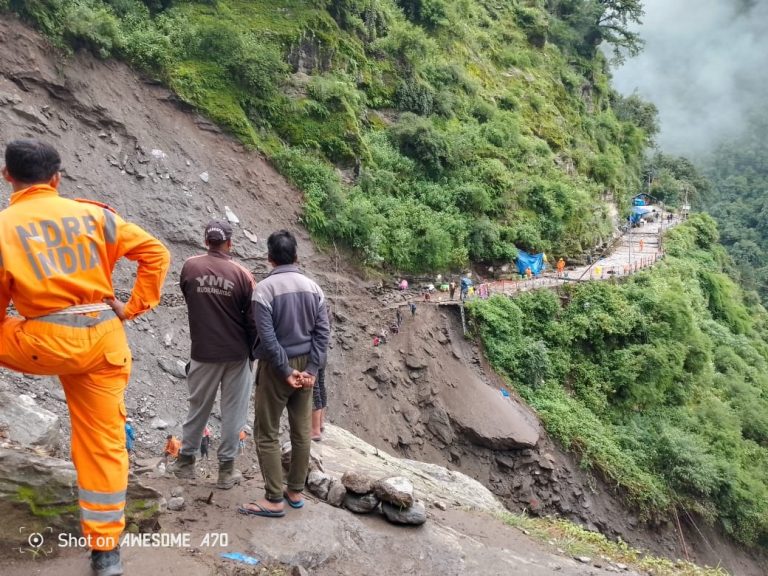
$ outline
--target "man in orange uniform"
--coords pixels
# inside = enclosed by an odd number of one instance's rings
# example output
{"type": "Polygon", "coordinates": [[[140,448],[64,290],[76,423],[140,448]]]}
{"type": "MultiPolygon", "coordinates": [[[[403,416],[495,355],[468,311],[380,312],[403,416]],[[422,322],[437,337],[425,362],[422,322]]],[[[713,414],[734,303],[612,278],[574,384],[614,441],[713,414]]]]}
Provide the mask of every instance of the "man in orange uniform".
{"type": "Polygon", "coordinates": [[[126,222],[105,205],[67,199],[58,196],[60,156],[51,145],[35,140],[15,140],[6,147],[3,175],[13,188],[9,207],[0,212],[0,365],[15,371],[41,375],[59,375],[66,397],[72,426],[71,452],[77,474],[82,531],[92,549],[91,564],[96,576],[116,576],[123,573],[118,543],[125,524],[124,510],[128,476],[128,457],[125,447],[125,411],[124,393],[130,374],[131,354],[121,321],[133,318],[157,304],[170,259],[167,249],[160,242],[138,226],[126,222]],[[127,304],[114,299],[111,275],[116,261],[122,257],[138,262],[135,284],[127,304]],[[6,310],[11,300],[22,317],[6,317],[6,310]]]}

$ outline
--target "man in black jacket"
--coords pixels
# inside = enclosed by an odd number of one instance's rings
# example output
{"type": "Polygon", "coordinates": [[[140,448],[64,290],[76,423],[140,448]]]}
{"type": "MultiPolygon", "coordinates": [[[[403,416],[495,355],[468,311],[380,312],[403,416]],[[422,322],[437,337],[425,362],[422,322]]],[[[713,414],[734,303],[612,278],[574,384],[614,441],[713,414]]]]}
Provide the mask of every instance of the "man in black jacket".
{"type": "Polygon", "coordinates": [[[206,226],[205,237],[208,253],[187,259],[181,271],[180,286],[187,304],[191,339],[191,360],[187,377],[189,392],[189,410],[183,429],[183,445],[178,459],[167,470],[180,478],[195,478],[195,456],[219,389],[222,421],[221,442],[217,452],[219,464],[217,488],[229,489],[242,480],[242,474],[233,467],[238,450],[239,434],[246,421],[252,380],[250,355],[256,332],[251,307],[255,280],[248,270],[233,260],[230,254],[232,229],[228,222],[213,220],[206,226]]]}

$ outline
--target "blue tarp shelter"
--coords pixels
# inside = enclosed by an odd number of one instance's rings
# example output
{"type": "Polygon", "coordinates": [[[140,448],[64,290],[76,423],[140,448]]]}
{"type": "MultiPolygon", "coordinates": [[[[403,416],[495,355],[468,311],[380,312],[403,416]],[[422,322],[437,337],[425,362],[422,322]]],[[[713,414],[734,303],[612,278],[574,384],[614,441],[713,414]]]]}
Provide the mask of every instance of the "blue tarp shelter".
{"type": "Polygon", "coordinates": [[[633,206],[631,211],[630,218],[630,222],[633,224],[637,223],[641,218],[645,214],[652,212],[652,208],[645,206],[633,206]]]}
{"type": "Polygon", "coordinates": [[[517,268],[520,274],[524,274],[526,269],[530,268],[532,273],[536,275],[540,274],[545,267],[544,258],[544,253],[540,253],[535,255],[527,253],[519,249],[516,262],[517,268]]]}

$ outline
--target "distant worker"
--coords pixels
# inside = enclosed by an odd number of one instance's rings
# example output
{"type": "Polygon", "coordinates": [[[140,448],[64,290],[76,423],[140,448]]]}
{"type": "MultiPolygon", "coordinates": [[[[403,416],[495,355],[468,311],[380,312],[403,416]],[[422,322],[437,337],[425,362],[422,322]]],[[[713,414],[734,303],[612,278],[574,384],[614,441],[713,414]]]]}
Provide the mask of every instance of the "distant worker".
{"type": "Polygon", "coordinates": [[[96,576],[116,576],[124,573],[118,543],[125,524],[124,510],[130,460],[126,448],[126,418],[124,394],[130,375],[132,356],[122,324],[157,306],[171,256],[162,243],[137,225],[126,222],[109,207],[92,201],[67,199],[59,195],[61,157],[54,147],[38,140],[13,140],[6,146],[3,176],[12,188],[9,204],[0,214],[0,366],[19,372],[40,375],[58,375],[64,390],[72,428],[71,455],[76,470],[82,534],[91,545],[91,566],[96,576]],[[123,257],[138,263],[133,288],[126,304],[116,299],[111,277],[116,264],[123,257]],[[21,317],[5,316],[11,301],[21,317]]]}
{"type": "Polygon", "coordinates": [[[452,280],[449,285],[449,291],[450,299],[453,300],[455,295],[455,292],[457,287],[456,282],[452,280]]]}
{"type": "Polygon", "coordinates": [[[403,320],[403,316],[401,312],[399,306],[396,310],[396,321],[398,328],[402,325],[403,320]]]}
{"type": "Polygon", "coordinates": [[[469,275],[465,275],[467,276],[462,277],[460,281],[460,300],[462,301],[466,300],[469,291],[469,287],[472,286],[472,281],[469,277],[469,275]]]}
{"type": "Polygon", "coordinates": [[[211,432],[208,426],[206,426],[203,432],[203,435],[201,440],[200,449],[201,459],[208,460],[210,444],[211,444],[211,432]]]}
{"type": "Polygon", "coordinates": [[[132,454],[134,450],[135,432],[133,427],[131,418],[127,418],[125,423],[126,445],[126,449],[129,454],[132,454]]]}
{"type": "Polygon", "coordinates": [[[404,291],[408,289],[408,281],[405,279],[401,279],[400,283],[399,284],[399,289],[402,291],[404,291]]]}
{"type": "Polygon", "coordinates": [[[639,244],[639,251],[642,252],[644,248],[644,239],[640,239],[639,244]]]}
{"type": "Polygon", "coordinates": [[[163,461],[167,463],[169,459],[176,459],[179,455],[181,447],[181,441],[171,434],[166,435],[166,442],[164,447],[163,456],[163,461]]]}
{"type": "Polygon", "coordinates": [[[187,306],[191,345],[191,358],[187,381],[189,391],[187,416],[183,426],[183,445],[179,459],[167,469],[169,473],[184,479],[195,479],[195,456],[217,396],[220,396],[221,424],[221,440],[217,451],[218,465],[217,489],[228,490],[242,481],[242,473],[234,468],[238,447],[238,434],[246,420],[253,382],[251,350],[256,338],[256,328],[251,312],[253,291],[255,283],[252,273],[232,258],[232,227],[227,220],[211,220],[206,226],[202,235],[208,252],[187,259],[182,267],[179,284],[187,306]]]}
{"type": "Polygon", "coordinates": [[[558,277],[562,277],[564,272],[565,264],[564,258],[560,258],[557,263],[556,265],[557,275],[558,277]]]}
{"type": "Polygon", "coordinates": [[[412,316],[413,317],[415,317],[416,311],[416,304],[413,302],[412,301],[409,305],[412,316]]]}
{"type": "Polygon", "coordinates": [[[525,276],[527,280],[530,280],[532,277],[532,271],[530,267],[527,267],[525,270],[525,276]]]}

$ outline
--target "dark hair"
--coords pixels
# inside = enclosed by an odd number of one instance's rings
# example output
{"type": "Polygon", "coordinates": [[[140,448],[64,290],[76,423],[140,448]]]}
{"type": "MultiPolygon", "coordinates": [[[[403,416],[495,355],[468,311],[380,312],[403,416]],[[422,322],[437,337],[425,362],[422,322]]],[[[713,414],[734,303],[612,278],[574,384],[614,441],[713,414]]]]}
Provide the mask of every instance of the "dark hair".
{"type": "Polygon", "coordinates": [[[7,145],[5,152],[5,163],[11,177],[19,183],[29,184],[48,183],[60,169],[61,165],[60,155],[52,145],[35,139],[19,139],[11,142],[7,145]]]}
{"type": "Polygon", "coordinates": [[[293,234],[286,230],[280,230],[272,233],[267,239],[268,257],[275,265],[284,265],[296,263],[297,258],[297,243],[293,234]]]}

